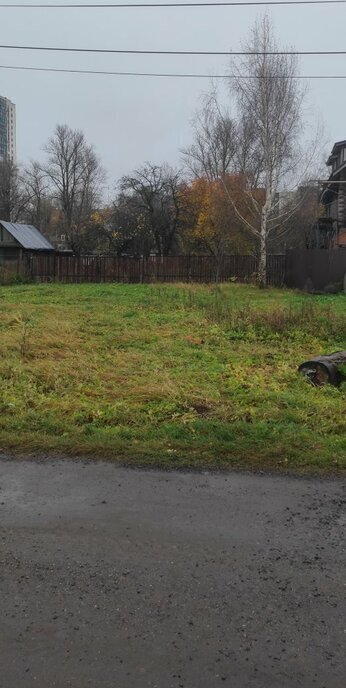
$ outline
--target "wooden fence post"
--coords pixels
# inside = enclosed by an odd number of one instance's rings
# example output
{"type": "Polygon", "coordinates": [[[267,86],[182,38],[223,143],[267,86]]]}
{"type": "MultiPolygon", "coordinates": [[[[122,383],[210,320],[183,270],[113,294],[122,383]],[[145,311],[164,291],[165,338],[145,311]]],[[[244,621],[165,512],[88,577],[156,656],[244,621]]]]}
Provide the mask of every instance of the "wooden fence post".
{"type": "Polygon", "coordinates": [[[192,281],[192,277],[191,260],[191,254],[189,254],[188,257],[188,281],[189,283],[192,281]]]}
{"type": "Polygon", "coordinates": [[[144,263],[144,256],[140,256],[139,260],[140,262],[139,269],[140,267],[140,284],[144,283],[143,282],[144,263]]]}

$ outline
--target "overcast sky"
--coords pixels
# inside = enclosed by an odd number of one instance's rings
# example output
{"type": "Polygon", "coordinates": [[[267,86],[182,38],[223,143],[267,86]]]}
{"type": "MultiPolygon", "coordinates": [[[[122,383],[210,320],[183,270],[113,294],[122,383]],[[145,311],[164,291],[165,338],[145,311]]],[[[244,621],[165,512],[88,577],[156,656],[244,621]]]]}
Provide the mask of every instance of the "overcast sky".
{"type": "MultiPolygon", "coordinates": [[[[72,127],[83,129],[89,141],[93,143],[108,172],[110,189],[114,186],[115,180],[145,162],[179,164],[179,150],[191,141],[191,119],[200,102],[202,92],[208,89],[208,81],[193,79],[169,79],[19,72],[0,69],[0,93],[17,104],[17,149],[19,162],[42,158],[42,147],[57,123],[66,123],[72,127]]],[[[177,50],[236,50],[263,9],[254,7],[207,8],[125,9],[0,9],[1,43],[99,48],[177,50]]],[[[222,73],[228,68],[227,57],[214,57],[83,55],[27,52],[0,49],[0,64],[70,68],[140,71],[190,71],[211,74],[222,73]]],[[[270,12],[277,38],[282,45],[302,50],[343,50],[345,46],[346,5],[316,5],[272,7],[270,12]]],[[[310,81],[307,107],[313,120],[320,113],[324,121],[328,148],[334,141],[346,138],[346,81],[310,81]]],[[[300,71],[306,74],[346,74],[346,57],[301,57],[300,71]]],[[[27,5],[33,0],[21,0],[27,5]]]]}

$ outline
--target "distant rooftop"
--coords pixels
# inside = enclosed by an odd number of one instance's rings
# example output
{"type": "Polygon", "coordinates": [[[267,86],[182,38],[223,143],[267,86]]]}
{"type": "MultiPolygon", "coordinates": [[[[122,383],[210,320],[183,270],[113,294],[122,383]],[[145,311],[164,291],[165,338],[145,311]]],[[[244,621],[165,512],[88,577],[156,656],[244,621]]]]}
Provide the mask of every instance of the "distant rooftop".
{"type": "Polygon", "coordinates": [[[333,148],[329,157],[326,164],[328,165],[328,166],[332,164],[334,158],[337,157],[339,149],[343,147],[346,147],[346,140],[341,140],[343,141],[336,142],[333,146],[333,148]]]}

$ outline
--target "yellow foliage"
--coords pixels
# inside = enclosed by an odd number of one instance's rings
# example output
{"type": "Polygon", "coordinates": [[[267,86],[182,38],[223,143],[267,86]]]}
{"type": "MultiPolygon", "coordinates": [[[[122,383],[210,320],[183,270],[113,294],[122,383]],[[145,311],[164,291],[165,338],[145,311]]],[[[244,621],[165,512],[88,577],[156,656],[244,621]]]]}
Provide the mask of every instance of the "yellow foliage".
{"type": "Polygon", "coordinates": [[[245,219],[249,219],[248,196],[245,178],[240,175],[227,175],[224,179],[211,182],[204,178],[196,179],[184,190],[184,201],[188,230],[191,240],[205,246],[211,253],[240,250],[245,251],[249,250],[251,244],[248,235],[244,232],[244,227],[235,211],[231,198],[245,219]]]}

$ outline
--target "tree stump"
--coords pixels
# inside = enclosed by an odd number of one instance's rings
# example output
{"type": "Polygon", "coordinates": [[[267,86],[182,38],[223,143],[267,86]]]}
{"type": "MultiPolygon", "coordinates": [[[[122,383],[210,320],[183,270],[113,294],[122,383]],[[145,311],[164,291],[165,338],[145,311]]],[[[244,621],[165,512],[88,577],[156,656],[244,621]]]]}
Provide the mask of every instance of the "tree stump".
{"type": "Polygon", "coordinates": [[[346,377],[346,351],[340,351],[328,355],[324,355],[313,358],[303,363],[299,366],[298,371],[302,374],[315,386],[322,386],[326,384],[331,384],[337,387],[346,377]],[[345,370],[341,370],[343,366],[345,370]]]}

